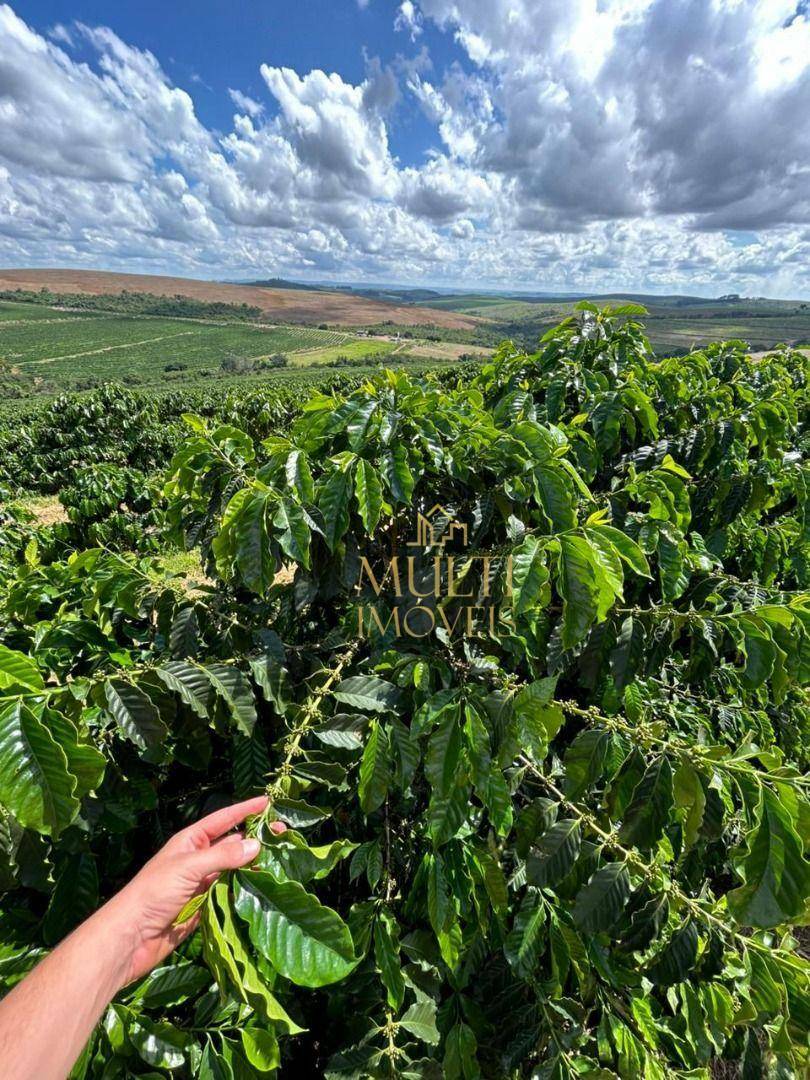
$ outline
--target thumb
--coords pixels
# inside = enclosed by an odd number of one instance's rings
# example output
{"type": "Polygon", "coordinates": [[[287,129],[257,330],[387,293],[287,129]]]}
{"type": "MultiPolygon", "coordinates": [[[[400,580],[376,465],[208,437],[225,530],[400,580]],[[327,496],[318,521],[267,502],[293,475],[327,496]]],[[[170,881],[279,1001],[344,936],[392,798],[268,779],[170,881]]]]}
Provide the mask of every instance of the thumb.
{"type": "Polygon", "coordinates": [[[244,866],[253,861],[259,853],[261,846],[259,841],[252,838],[244,839],[238,836],[227,838],[208,848],[195,853],[190,856],[191,864],[201,877],[244,866]]]}

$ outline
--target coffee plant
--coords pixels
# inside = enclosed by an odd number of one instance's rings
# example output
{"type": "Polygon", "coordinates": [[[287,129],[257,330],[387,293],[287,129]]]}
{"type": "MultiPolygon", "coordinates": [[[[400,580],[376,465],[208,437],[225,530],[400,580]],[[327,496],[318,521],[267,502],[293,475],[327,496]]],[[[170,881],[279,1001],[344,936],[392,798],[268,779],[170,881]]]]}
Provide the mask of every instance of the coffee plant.
{"type": "MultiPolygon", "coordinates": [[[[68,393],[37,403],[0,403],[0,483],[10,489],[60,493],[64,485],[73,483],[79,471],[95,465],[110,464],[147,471],[164,470],[185,433],[180,417],[188,411],[238,425],[258,439],[287,427],[314,385],[324,389],[352,388],[362,381],[359,377],[303,371],[242,386],[189,387],[169,392],[135,391],[111,383],[86,393],[68,393]]],[[[452,379],[455,370],[447,368],[443,376],[452,379]]]]}
{"type": "Polygon", "coordinates": [[[163,574],[152,557],[97,547],[44,561],[28,548],[8,569],[0,606],[0,792],[5,898],[0,926],[0,976],[7,987],[135,870],[170,832],[217,804],[266,790],[269,808],[248,826],[263,844],[254,867],[223,876],[180,915],[201,912],[200,930],[163,966],[116,998],[74,1072],[74,1077],[191,1076],[209,1079],[265,1076],[508,1078],[709,1077],[722,1061],[744,1078],[806,1076],[810,1019],[806,952],[810,637],[806,356],[784,348],[755,361],[738,341],[656,363],[633,306],[601,311],[586,304],[527,354],[508,343],[471,380],[452,386],[389,371],[346,392],[312,393],[284,431],[257,438],[236,425],[190,415],[163,489],[172,536],[200,552],[206,577],[190,592],[163,574]]]}
{"type": "Polygon", "coordinates": [[[101,464],[75,470],[73,481],[59,491],[59,500],[69,520],[55,529],[56,537],[68,548],[83,548],[97,546],[121,548],[136,548],[142,551],[157,550],[161,545],[162,507],[159,481],[138,469],[110,464],[101,464]]]}

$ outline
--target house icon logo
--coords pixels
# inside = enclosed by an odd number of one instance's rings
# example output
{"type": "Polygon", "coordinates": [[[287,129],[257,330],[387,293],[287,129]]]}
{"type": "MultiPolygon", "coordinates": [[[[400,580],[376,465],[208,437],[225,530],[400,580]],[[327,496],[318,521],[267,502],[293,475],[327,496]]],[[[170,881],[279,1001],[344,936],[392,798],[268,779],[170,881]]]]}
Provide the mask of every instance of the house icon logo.
{"type": "Polygon", "coordinates": [[[459,536],[464,547],[468,545],[468,526],[456,520],[450,512],[437,503],[425,514],[417,513],[416,538],[408,542],[408,546],[423,548],[436,548],[443,551],[447,542],[459,536]]]}

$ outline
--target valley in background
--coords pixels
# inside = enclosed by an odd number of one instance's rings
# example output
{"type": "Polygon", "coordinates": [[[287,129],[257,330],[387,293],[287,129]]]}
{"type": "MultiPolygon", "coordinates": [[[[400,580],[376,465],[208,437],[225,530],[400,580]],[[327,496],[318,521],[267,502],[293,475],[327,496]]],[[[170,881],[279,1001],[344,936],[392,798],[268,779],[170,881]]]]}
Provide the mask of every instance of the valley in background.
{"type": "Polygon", "coordinates": [[[640,303],[646,308],[645,327],[656,355],[681,355],[715,340],[743,339],[757,353],[784,343],[800,347],[810,343],[810,303],[731,296],[716,298],[632,294],[501,294],[378,286],[315,286],[278,280],[238,283],[74,270],[0,270],[0,385],[3,413],[14,412],[15,402],[42,402],[64,391],[88,391],[108,382],[155,391],[195,387],[222,388],[306,375],[310,380],[329,370],[350,369],[358,374],[405,364],[422,368],[485,360],[504,339],[531,351],[548,329],[573,312],[576,303],[584,298],[607,304],[640,303]]]}

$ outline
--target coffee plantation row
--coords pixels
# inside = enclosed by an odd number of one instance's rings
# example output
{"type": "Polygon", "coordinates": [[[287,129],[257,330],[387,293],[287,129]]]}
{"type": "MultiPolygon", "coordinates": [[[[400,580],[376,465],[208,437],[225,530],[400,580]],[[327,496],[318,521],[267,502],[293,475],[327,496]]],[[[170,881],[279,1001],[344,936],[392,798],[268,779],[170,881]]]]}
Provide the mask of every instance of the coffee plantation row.
{"type": "MultiPolygon", "coordinates": [[[[64,394],[50,401],[14,402],[0,408],[0,484],[17,492],[59,492],[64,484],[73,482],[81,469],[103,463],[133,466],[150,474],[164,469],[186,430],[181,418],[188,411],[240,425],[258,439],[287,426],[313,387],[326,390],[358,386],[370,372],[319,372],[282,374],[253,383],[237,378],[212,387],[187,387],[163,393],[128,389],[112,383],[84,394],[64,394]]],[[[442,382],[454,382],[460,369],[445,366],[436,372],[442,382]]]]}
{"type": "Polygon", "coordinates": [[[4,483],[60,492],[69,521],[43,527],[10,498],[0,513],[0,843],[3,849],[0,979],[9,988],[53,945],[118,888],[171,833],[216,806],[266,790],[271,803],[249,829],[263,844],[255,867],[223,876],[192,904],[201,926],[166,963],[115,999],[73,1073],[76,1078],[282,1076],[472,1078],[804,1077],[810,1064],[807,942],[810,623],[808,499],[808,357],[784,348],[755,361],[739,341],[656,362],[634,306],[611,311],[584,305],[527,354],[506,342],[489,364],[465,377],[400,373],[195,402],[108,390],[55,404],[49,420],[32,420],[17,449],[5,434],[4,483]],[[200,554],[194,585],[168,573],[161,557],[171,543],[200,554]]]}

